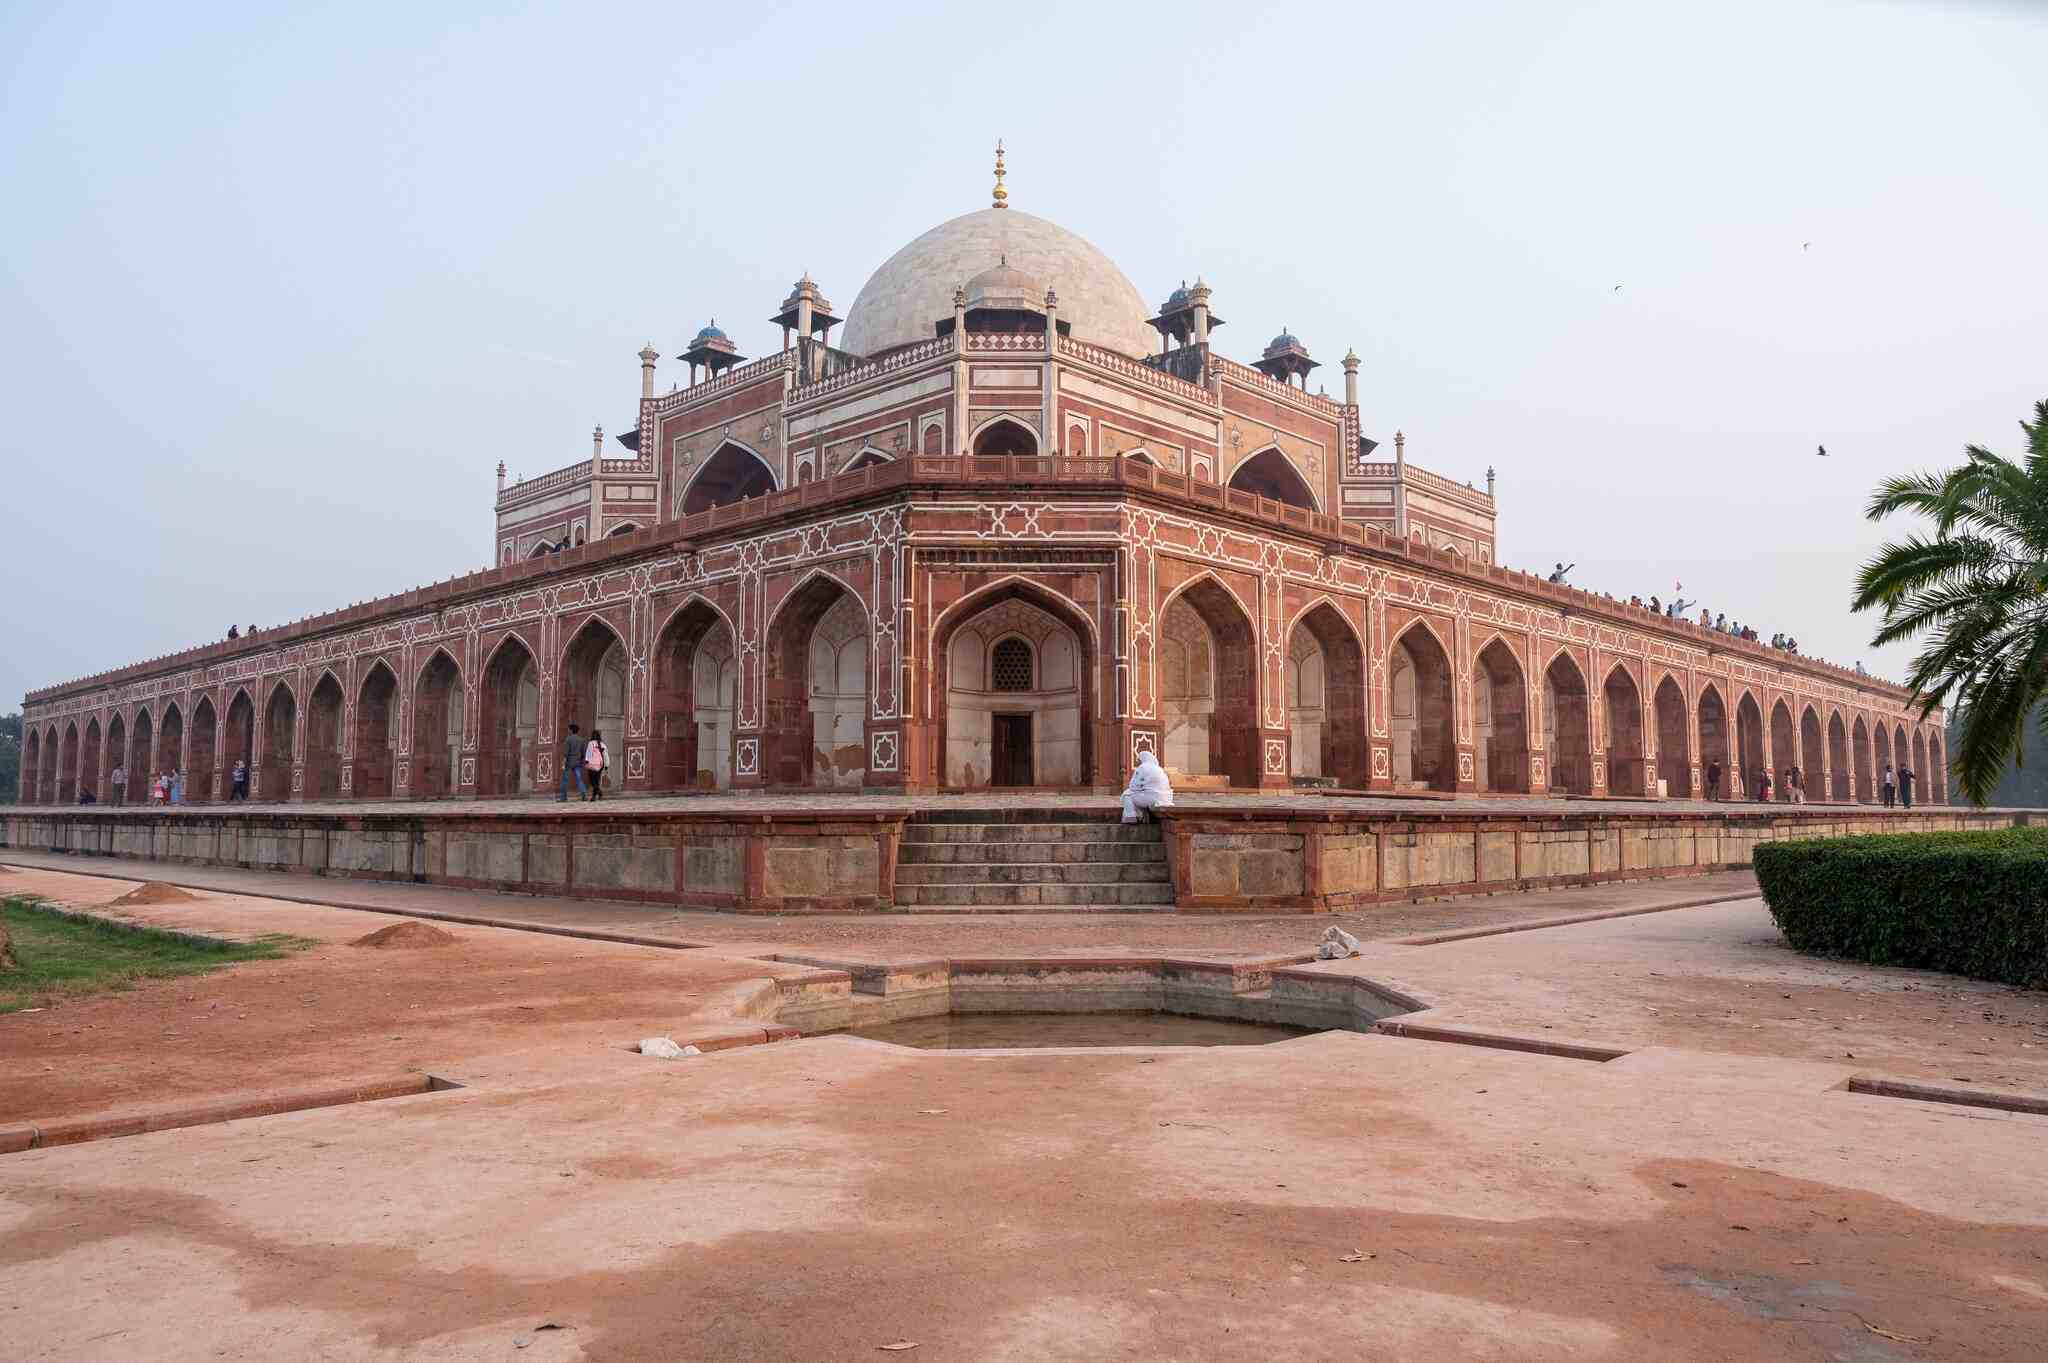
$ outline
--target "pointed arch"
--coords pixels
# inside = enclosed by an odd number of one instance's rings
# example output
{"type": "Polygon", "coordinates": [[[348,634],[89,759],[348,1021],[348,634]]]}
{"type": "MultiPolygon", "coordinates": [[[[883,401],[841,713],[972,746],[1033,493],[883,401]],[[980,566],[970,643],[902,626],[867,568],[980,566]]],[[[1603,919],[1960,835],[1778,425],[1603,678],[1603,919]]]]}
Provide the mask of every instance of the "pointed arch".
{"type": "Polygon", "coordinates": [[[1937,805],[1948,805],[1948,777],[1946,763],[1944,759],[1944,735],[1942,730],[1931,728],[1928,734],[1928,770],[1927,775],[1929,803],[1937,805]]]}
{"type": "Polygon", "coordinates": [[[1239,463],[1232,473],[1228,483],[1230,489],[1250,493],[1267,499],[1314,512],[1321,512],[1320,499],[1313,488],[1288,456],[1276,445],[1268,445],[1239,463]]]}
{"type": "Polygon", "coordinates": [[[1530,740],[1527,710],[1529,689],[1523,665],[1504,635],[1495,630],[1479,647],[1474,659],[1474,716],[1475,784],[1481,791],[1495,793],[1527,793],[1530,789],[1530,740]]]}
{"type": "Polygon", "coordinates": [[[1854,775],[1854,799],[1860,803],[1872,803],[1875,798],[1875,768],[1869,730],[1862,714],[1854,717],[1851,740],[1854,775]]]}
{"type": "Polygon", "coordinates": [[[1802,707],[1799,722],[1799,746],[1798,753],[1799,781],[1796,797],[1802,801],[1826,797],[1825,782],[1826,753],[1824,736],[1817,711],[1810,702],[1802,707]]]}
{"type": "Polygon", "coordinates": [[[286,800],[291,794],[291,776],[297,757],[297,725],[298,703],[295,693],[287,681],[280,678],[269,689],[263,712],[257,795],[264,800],[286,800]]]}
{"type": "Polygon", "coordinates": [[[804,573],[770,613],[764,632],[761,773],[764,781],[781,786],[856,785],[865,782],[869,655],[874,621],[865,598],[843,578],[821,568],[804,573]],[[830,658],[815,657],[820,625],[836,613],[843,625],[857,612],[861,626],[829,649],[830,658]]]}
{"type": "Polygon", "coordinates": [[[772,463],[743,441],[727,437],[685,483],[678,501],[679,515],[686,516],[773,492],[779,487],[772,463]]]}
{"type": "MultiPolygon", "coordinates": [[[[147,803],[153,779],[161,770],[154,765],[156,747],[153,715],[147,705],[138,708],[129,725],[129,787],[137,803],[147,803]]],[[[54,788],[49,795],[54,799],[54,788]]]]}
{"type": "Polygon", "coordinates": [[[1008,456],[1035,457],[1040,451],[1040,440],[1037,432],[1027,424],[1007,414],[997,414],[975,427],[970,450],[976,456],[1008,456]]]}
{"type": "Polygon", "coordinates": [[[1076,602],[1039,582],[1012,575],[968,592],[941,612],[930,632],[928,672],[933,688],[936,729],[931,775],[937,784],[955,788],[1012,785],[1066,786],[1113,783],[1117,773],[1097,769],[1098,757],[1108,762],[1097,731],[1098,642],[1093,622],[1076,602]],[[1025,690],[1000,690],[991,666],[999,643],[1020,638],[1030,650],[1031,673],[1025,690]],[[997,749],[998,713],[1029,729],[1004,735],[1004,752],[997,749]]]}
{"type": "Polygon", "coordinates": [[[1767,765],[1767,751],[1762,707],[1751,688],[1743,687],[1737,700],[1735,710],[1735,749],[1737,775],[1731,786],[1745,800],[1754,799],[1759,789],[1760,776],[1767,765]]]}
{"type": "Polygon", "coordinates": [[[600,613],[593,612],[584,619],[564,646],[556,671],[557,711],[554,731],[566,738],[573,724],[585,743],[602,735],[606,745],[625,752],[631,667],[624,633],[600,613]]]}
{"type": "MultiPolygon", "coordinates": [[[[413,683],[413,727],[410,762],[406,772],[413,799],[440,798],[457,793],[461,785],[461,754],[467,745],[467,690],[460,665],[448,648],[436,647],[417,673],[413,683]]],[[[396,751],[399,728],[397,698],[394,694],[391,719],[388,729],[390,749],[396,751]]],[[[396,781],[386,783],[392,794],[398,793],[396,781]]]]}
{"type": "Polygon", "coordinates": [[[1852,782],[1855,775],[1850,754],[1847,730],[1844,724],[1841,709],[1831,706],[1827,729],[1828,773],[1828,798],[1835,803],[1850,803],[1852,799],[1852,782]]]}
{"type": "Polygon", "coordinates": [[[1924,803],[1928,802],[1927,753],[1924,731],[1917,727],[1913,732],[1911,742],[1911,768],[1914,778],[1913,785],[1917,788],[1916,793],[1924,803]]]}
{"type": "Polygon", "coordinates": [[[31,725],[27,730],[23,750],[22,783],[24,804],[39,805],[47,802],[42,789],[42,755],[44,747],[41,730],[31,725]]]}
{"type": "Polygon", "coordinates": [[[1363,790],[1369,779],[1369,749],[1367,739],[1365,650],[1361,638],[1344,613],[1325,595],[1313,600],[1298,613],[1288,629],[1290,751],[1295,772],[1333,778],[1340,787],[1363,790]],[[1295,663],[1295,641],[1304,633],[1314,645],[1312,654],[1305,651],[1303,663],[1295,663]],[[1304,757],[1313,754],[1316,771],[1307,773],[1304,757]],[[1321,675],[1308,676],[1312,666],[1321,675]]]}
{"type": "Polygon", "coordinates": [[[174,774],[184,769],[184,727],[182,710],[175,700],[165,704],[157,722],[156,757],[155,765],[157,769],[174,774]]]}
{"type": "MultiPolygon", "coordinates": [[[[117,709],[109,713],[104,735],[104,762],[108,778],[107,796],[118,804],[126,802],[132,788],[127,781],[129,777],[126,721],[117,709]],[[113,770],[119,767],[123,778],[118,788],[112,781],[113,770]]],[[[31,791],[33,783],[33,765],[24,752],[23,770],[30,778],[31,791]]]]}
{"type": "Polygon", "coordinates": [[[1652,701],[1657,735],[1657,779],[1663,783],[1665,795],[1669,798],[1690,798],[1694,797],[1691,728],[1687,718],[1688,711],[1682,686],[1669,670],[1665,670],[1656,685],[1652,701]]]}
{"type": "Polygon", "coordinates": [[[481,797],[518,795],[529,788],[544,788],[547,770],[556,766],[541,751],[539,735],[539,656],[519,631],[509,629],[490,651],[481,677],[477,793],[481,797]]]}
{"type": "Polygon", "coordinates": [[[345,794],[356,799],[389,798],[394,792],[395,754],[398,747],[398,731],[401,712],[400,685],[396,671],[384,657],[376,657],[364,671],[356,693],[349,786],[345,794]]]}
{"type": "Polygon", "coordinates": [[[1207,697],[1160,698],[1160,714],[1164,735],[1170,740],[1176,728],[1183,737],[1178,747],[1188,763],[1202,763],[1202,774],[1223,775],[1233,787],[1256,789],[1261,771],[1259,744],[1257,616],[1217,575],[1203,571],[1181,584],[1162,602],[1156,620],[1163,631],[1169,614],[1178,608],[1191,613],[1195,623],[1187,627],[1204,637],[1212,663],[1207,697]]]}
{"type": "Polygon", "coordinates": [[[1602,683],[1602,700],[1607,740],[1606,748],[1608,789],[1611,794],[1630,796],[1647,796],[1647,764],[1644,754],[1644,718],[1640,687],[1625,660],[1617,660],[1609,669],[1602,683]]]}
{"type": "Polygon", "coordinates": [[[255,762],[256,711],[253,696],[246,686],[236,686],[229,699],[225,717],[221,767],[231,799],[247,797],[247,784],[253,773],[255,762]],[[234,774],[238,767],[243,777],[239,787],[234,780],[234,774]]]}
{"type": "Polygon", "coordinates": [[[1579,659],[1569,648],[1560,647],[1551,655],[1544,669],[1546,747],[1548,751],[1549,784],[1552,791],[1585,796],[1592,795],[1592,702],[1585,674],[1579,659]]]}
{"type": "Polygon", "coordinates": [[[1456,791],[1458,783],[1454,653],[1428,617],[1419,615],[1396,634],[1389,646],[1392,703],[1390,721],[1394,742],[1393,780],[1397,782],[1444,792],[1456,791]]]}
{"type": "Polygon", "coordinates": [[[79,760],[80,732],[75,719],[66,722],[60,740],[56,804],[67,805],[76,803],[79,777],[79,760]]]}
{"type": "Polygon", "coordinates": [[[674,790],[702,784],[707,774],[713,787],[729,784],[732,695],[735,679],[732,661],[734,634],[729,616],[700,593],[691,593],[673,607],[657,629],[652,654],[653,677],[649,785],[653,789],[674,790]]]}
{"type": "Polygon", "coordinates": [[[194,703],[186,741],[187,763],[183,794],[188,802],[205,803],[213,798],[218,746],[218,721],[212,697],[202,693],[194,703]]]}
{"type": "Polygon", "coordinates": [[[331,668],[325,668],[308,694],[303,765],[303,796],[308,799],[327,800],[338,798],[341,793],[342,756],[345,744],[345,717],[347,697],[339,675],[331,668]]]}
{"type": "Polygon", "coordinates": [[[83,735],[79,765],[79,789],[81,796],[90,794],[96,803],[101,797],[102,786],[103,740],[99,717],[95,715],[88,719],[83,735]]]}
{"type": "Polygon", "coordinates": [[[614,526],[605,533],[606,538],[617,537],[633,533],[641,528],[635,522],[627,521],[614,526]]]}

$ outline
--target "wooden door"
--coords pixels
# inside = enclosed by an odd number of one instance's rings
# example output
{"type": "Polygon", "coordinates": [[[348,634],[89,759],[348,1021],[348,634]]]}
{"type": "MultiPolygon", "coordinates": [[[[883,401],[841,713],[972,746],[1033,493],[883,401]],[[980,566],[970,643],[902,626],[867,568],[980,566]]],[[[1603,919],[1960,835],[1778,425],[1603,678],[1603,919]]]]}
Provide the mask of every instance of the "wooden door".
{"type": "Polygon", "coordinates": [[[1000,787],[1027,787],[1034,784],[1032,742],[1033,717],[1029,714],[993,714],[991,779],[992,785],[1000,787]]]}

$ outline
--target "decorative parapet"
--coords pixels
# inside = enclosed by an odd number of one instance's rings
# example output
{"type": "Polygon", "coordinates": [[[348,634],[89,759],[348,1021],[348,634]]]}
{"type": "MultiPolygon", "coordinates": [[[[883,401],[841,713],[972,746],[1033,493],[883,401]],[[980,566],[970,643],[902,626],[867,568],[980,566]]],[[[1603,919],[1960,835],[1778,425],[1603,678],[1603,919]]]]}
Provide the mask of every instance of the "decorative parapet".
{"type": "Polygon", "coordinates": [[[1420,468],[1412,463],[1401,465],[1375,461],[1354,464],[1356,476],[1367,479],[1381,479],[1391,481],[1401,478],[1411,485],[1477,503],[1490,510],[1493,505],[1492,496],[1475,488],[1420,468]]]}
{"type": "Polygon", "coordinates": [[[969,332],[965,339],[965,349],[969,351],[1024,352],[1036,351],[1041,352],[1046,349],[1044,332],[1008,333],[981,333],[969,332]]]}
{"type": "Polygon", "coordinates": [[[763,380],[794,367],[795,353],[786,350],[728,370],[718,377],[659,396],[653,402],[656,415],[667,415],[696,404],[704,400],[763,380]]]}
{"type": "Polygon", "coordinates": [[[508,486],[497,495],[496,505],[501,508],[527,501],[588,482],[591,472],[591,460],[585,459],[576,463],[530,479],[523,479],[508,486]]]}
{"type": "Polygon", "coordinates": [[[789,393],[787,405],[793,407],[879,379],[940,357],[949,357],[954,353],[951,338],[935,338],[896,350],[878,359],[846,369],[809,384],[798,383],[789,393]]]}
{"type": "Polygon", "coordinates": [[[1341,403],[1271,378],[1259,371],[1211,353],[1210,362],[1213,370],[1225,378],[1326,419],[1342,422],[1344,409],[1341,403]]]}
{"type": "Polygon", "coordinates": [[[1206,388],[1185,381],[1121,354],[1068,337],[1060,337],[1058,353],[1186,401],[1214,409],[1220,404],[1216,395],[1206,388]]]}

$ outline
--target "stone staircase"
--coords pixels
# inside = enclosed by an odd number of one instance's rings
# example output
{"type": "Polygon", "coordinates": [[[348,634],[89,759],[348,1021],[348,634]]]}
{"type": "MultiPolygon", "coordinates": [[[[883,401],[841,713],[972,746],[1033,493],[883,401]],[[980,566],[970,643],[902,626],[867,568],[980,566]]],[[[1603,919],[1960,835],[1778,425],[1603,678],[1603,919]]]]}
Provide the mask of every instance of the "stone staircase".
{"type": "Polygon", "coordinates": [[[1122,824],[1114,812],[1037,809],[928,810],[912,816],[904,827],[895,879],[895,905],[906,912],[1147,912],[1172,908],[1173,889],[1159,824],[1122,824]]]}

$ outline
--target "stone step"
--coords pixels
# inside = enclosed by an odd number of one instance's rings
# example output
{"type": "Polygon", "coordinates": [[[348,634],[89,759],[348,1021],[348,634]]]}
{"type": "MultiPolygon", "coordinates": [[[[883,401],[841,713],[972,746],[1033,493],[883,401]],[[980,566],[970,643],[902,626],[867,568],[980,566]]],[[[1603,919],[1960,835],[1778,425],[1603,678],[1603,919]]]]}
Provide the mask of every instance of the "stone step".
{"type": "Polygon", "coordinates": [[[1079,862],[971,864],[953,863],[898,865],[896,882],[900,885],[1009,885],[1042,884],[1093,885],[1170,881],[1169,867],[1163,860],[1138,862],[1079,862]]]}
{"type": "Polygon", "coordinates": [[[1054,823],[1041,821],[1026,823],[924,823],[913,821],[904,825],[903,843],[982,843],[1055,841],[1085,843],[1161,843],[1161,825],[1143,823],[1123,824],[1119,821],[1054,823]]]}
{"type": "Polygon", "coordinates": [[[1170,903],[1150,904],[1115,904],[1101,903],[1062,905],[1013,904],[909,903],[899,901],[895,906],[897,912],[909,915],[930,915],[949,914],[979,916],[995,916],[1029,914],[1049,914],[1070,915],[1136,913],[1170,913],[1175,910],[1170,903]]]}
{"type": "Polygon", "coordinates": [[[1174,887],[1168,882],[1145,882],[1126,884],[983,884],[897,885],[894,902],[900,907],[951,905],[972,907],[1003,906],[1069,909],[1078,906],[1129,906],[1172,905],[1174,887]]]}
{"type": "Polygon", "coordinates": [[[1073,841],[960,842],[902,842],[899,847],[899,865],[952,864],[1127,862],[1163,861],[1165,850],[1163,843],[1138,841],[1073,841]]]}
{"type": "Polygon", "coordinates": [[[938,808],[921,810],[912,816],[914,823],[935,824],[993,824],[1012,823],[1113,824],[1120,821],[1120,812],[1114,808],[1060,808],[1033,805],[1010,808],[996,807],[970,808],[938,808]]]}

